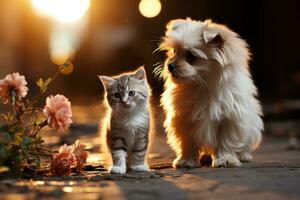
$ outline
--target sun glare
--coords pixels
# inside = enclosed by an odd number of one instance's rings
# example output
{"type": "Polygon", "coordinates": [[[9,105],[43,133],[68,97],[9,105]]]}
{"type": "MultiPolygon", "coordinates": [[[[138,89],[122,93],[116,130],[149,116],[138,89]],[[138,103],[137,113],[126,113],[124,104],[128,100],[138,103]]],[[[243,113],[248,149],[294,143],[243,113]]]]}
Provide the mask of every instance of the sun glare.
{"type": "Polygon", "coordinates": [[[60,27],[54,27],[52,31],[50,37],[49,46],[50,54],[52,62],[58,65],[65,63],[68,59],[69,61],[70,57],[74,56],[75,52],[74,36],[72,30],[71,31],[68,29],[60,27]]]}
{"type": "Polygon", "coordinates": [[[141,14],[145,17],[150,18],[152,18],[156,16],[160,13],[162,6],[160,1],[158,0],[141,0],[139,4],[139,10],[141,14]]]}
{"type": "Polygon", "coordinates": [[[89,8],[90,4],[90,0],[31,0],[34,7],[40,15],[49,16],[54,18],[61,22],[70,23],[78,21],[85,13],[89,8]]]}

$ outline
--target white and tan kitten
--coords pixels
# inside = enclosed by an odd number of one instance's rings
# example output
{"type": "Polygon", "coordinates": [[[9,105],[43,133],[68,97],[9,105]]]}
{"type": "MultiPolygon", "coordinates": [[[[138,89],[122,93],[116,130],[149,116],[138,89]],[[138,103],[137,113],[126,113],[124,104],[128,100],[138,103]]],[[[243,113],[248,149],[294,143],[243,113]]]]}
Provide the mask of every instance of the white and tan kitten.
{"type": "Polygon", "coordinates": [[[103,146],[107,149],[111,156],[112,160],[112,164],[109,168],[109,172],[112,173],[122,174],[126,173],[128,166],[131,170],[138,171],[148,171],[149,169],[145,161],[145,158],[148,146],[150,121],[149,106],[149,97],[151,92],[148,84],[144,67],[140,67],[135,72],[124,73],[117,76],[110,77],[108,76],[99,76],[105,90],[105,96],[103,104],[108,108],[106,114],[105,120],[100,124],[101,128],[101,134],[104,139],[103,146]]]}

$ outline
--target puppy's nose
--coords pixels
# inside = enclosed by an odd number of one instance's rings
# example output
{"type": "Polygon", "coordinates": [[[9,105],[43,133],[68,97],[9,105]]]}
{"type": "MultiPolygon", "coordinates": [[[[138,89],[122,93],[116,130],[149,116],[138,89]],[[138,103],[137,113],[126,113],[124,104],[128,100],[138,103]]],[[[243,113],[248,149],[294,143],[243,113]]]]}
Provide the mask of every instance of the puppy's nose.
{"type": "Polygon", "coordinates": [[[175,70],[176,66],[174,62],[173,63],[169,63],[168,65],[168,69],[171,73],[172,72],[175,70]]]}

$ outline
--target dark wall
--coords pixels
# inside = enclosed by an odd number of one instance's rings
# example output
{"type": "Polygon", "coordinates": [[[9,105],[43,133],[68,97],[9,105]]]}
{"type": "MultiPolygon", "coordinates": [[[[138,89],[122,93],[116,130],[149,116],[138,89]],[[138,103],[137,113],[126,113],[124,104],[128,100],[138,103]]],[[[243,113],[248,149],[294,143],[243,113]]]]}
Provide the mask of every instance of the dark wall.
{"type": "MultiPolygon", "coordinates": [[[[152,78],[153,64],[162,61],[164,57],[163,53],[152,53],[156,48],[161,36],[164,34],[164,29],[165,25],[170,19],[191,17],[195,19],[203,20],[209,18],[216,22],[225,24],[237,32],[249,43],[253,56],[253,60],[251,64],[252,73],[255,81],[259,89],[261,98],[266,99],[299,98],[300,96],[299,82],[300,70],[300,58],[299,54],[300,40],[300,19],[299,15],[300,11],[300,1],[294,0],[285,1],[257,0],[246,1],[238,0],[229,0],[225,1],[213,0],[206,0],[162,1],[163,9],[159,16],[152,19],[148,19],[141,16],[137,9],[138,1],[131,2],[120,0],[118,1],[114,0],[115,4],[120,6],[112,8],[111,12],[116,14],[113,16],[107,16],[106,20],[110,20],[114,23],[133,25],[138,29],[138,34],[134,42],[118,51],[115,58],[104,63],[98,60],[90,61],[90,64],[97,65],[105,64],[108,70],[99,68],[98,73],[118,73],[124,70],[132,69],[141,64],[145,64],[155,93],[161,93],[161,82],[152,78]]],[[[77,56],[78,61],[83,59],[77,56]]]]}
{"type": "MultiPolygon", "coordinates": [[[[133,69],[144,64],[147,70],[150,82],[156,96],[159,96],[162,91],[162,82],[154,78],[152,72],[156,63],[164,61],[164,53],[160,52],[152,53],[158,46],[161,36],[163,36],[166,23],[171,19],[191,17],[195,19],[202,20],[209,18],[216,22],[225,24],[238,33],[249,43],[253,56],[251,67],[253,77],[260,91],[260,98],[264,100],[295,98],[300,98],[300,58],[299,53],[300,37],[300,1],[296,0],[277,1],[265,0],[228,0],[224,1],[216,0],[162,0],[162,11],[157,17],[150,19],[143,17],[138,10],[138,0],[114,0],[104,1],[92,0],[90,11],[90,21],[86,36],[83,40],[74,60],[75,70],[72,75],[59,79],[57,86],[54,90],[68,95],[79,96],[97,96],[101,90],[101,85],[97,79],[96,74],[114,74],[133,69]],[[108,27],[121,27],[124,26],[134,31],[134,35],[130,42],[116,49],[106,56],[100,56],[105,53],[94,47],[101,47],[102,43],[95,39],[100,35],[104,34],[108,27]]],[[[20,71],[33,79],[50,73],[54,69],[50,61],[48,49],[49,24],[30,13],[30,6],[27,2],[27,7],[23,6],[25,17],[20,13],[19,25],[22,37],[17,47],[18,49],[16,59],[19,63],[20,71]],[[30,67],[36,65],[35,70],[30,67]]]]}

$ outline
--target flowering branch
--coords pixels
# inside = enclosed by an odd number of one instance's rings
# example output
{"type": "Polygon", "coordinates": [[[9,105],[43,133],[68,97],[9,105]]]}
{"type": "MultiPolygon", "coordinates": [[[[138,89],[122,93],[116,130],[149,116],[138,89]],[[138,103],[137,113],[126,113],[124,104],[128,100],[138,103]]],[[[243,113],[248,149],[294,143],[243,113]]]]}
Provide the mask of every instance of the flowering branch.
{"type": "Polygon", "coordinates": [[[49,88],[53,82],[58,76],[61,73],[67,74],[73,70],[73,65],[68,62],[66,64],[60,65],[54,75],[46,80],[40,79],[37,81],[37,85],[40,89],[39,93],[30,101],[26,98],[28,91],[27,83],[24,76],[17,73],[9,74],[2,79],[0,79],[0,100],[4,104],[9,104],[12,108],[11,112],[0,115],[6,120],[6,124],[0,127],[0,168],[3,167],[13,168],[19,170],[26,165],[32,165],[39,166],[40,162],[40,156],[52,157],[52,153],[48,150],[41,147],[43,141],[39,133],[46,126],[57,129],[59,131],[66,131],[72,122],[72,116],[71,103],[65,96],[58,94],[54,96],[47,97],[44,108],[40,108],[33,106],[38,102],[40,98],[49,88]],[[24,124],[25,115],[28,116],[34,116],[33,120],[28,125],[24,124]],[[39,112],[43,115],[38,115],[39,112]]]}
{"type": "Polygon", "coordinates": [[[32,102],[31,106],[33,106],[46,91],[46,90],[50,88],[52,82],[56,80],[59,75],[60,74],[67,70],[70,70],[67,68],[73,68],[73,65],[69,62],[67,62],[63,64],[58,66],[58,68],[54,75],[50,78],[49,77],[46,81],[42,81],[44,80],[40,78],[36,83],[40,88],[40,93],[39,93],[30,101],[32,102]]]}

